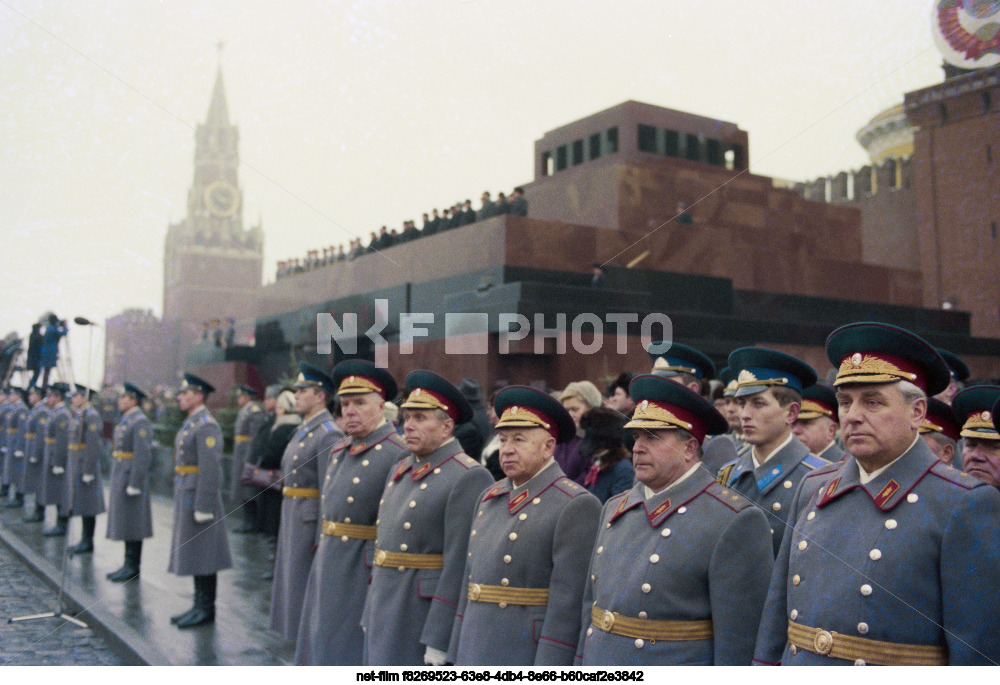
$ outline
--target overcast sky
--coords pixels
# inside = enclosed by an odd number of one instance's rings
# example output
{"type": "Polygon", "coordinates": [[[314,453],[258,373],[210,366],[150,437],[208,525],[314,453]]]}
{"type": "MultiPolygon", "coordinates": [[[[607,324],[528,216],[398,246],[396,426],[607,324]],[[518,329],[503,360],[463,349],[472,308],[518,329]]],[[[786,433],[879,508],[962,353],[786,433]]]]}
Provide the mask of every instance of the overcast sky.
{"type": "MultiPolygon", "coordinates": [[[[264,220],[266,281],[272,281],[276,261],[411,218],[459,199],[508,190],[533,178],[533,142],[549,130],[631,98],[736,123],[749,133],[752,172],[799,180],[859,167],[868,161],[853,135],[878,112],[901,101],[904,93],[941,81],[940,58],[932,40],[930,0],[843,0],[822,3],[799,0],[661,0],[605,2],[444,0],[340,2],[296,0],[0,0],[0,273],[6,294],[0,312],[0,336],[15,329],[26,337],[31,322],[47,309],[100,321],[132,306],[162,311],[162,246],[168,223],[182,220],[193,175],[194,127],[205,119],[218,62],[217,42],[225,41],[221,59],[231,119],[239,128],[245,226],[264,220]]],[[[80,378],[87,353],[88,331],[72,327],[74,361],[80,378]]],[[[95,378],[99,372],[104,336],[96,331],[95,378]]]]}

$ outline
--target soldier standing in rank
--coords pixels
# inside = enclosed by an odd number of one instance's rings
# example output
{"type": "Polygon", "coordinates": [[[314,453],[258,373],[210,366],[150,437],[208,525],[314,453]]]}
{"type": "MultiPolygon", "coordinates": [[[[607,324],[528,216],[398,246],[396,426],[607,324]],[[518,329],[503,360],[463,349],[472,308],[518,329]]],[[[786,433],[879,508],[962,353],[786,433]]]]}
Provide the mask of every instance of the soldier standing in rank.
{"type": "Polygon", "coordinates": [[[792,427],[801,407],[803,389],[815,383],[817,376],[811,367],[792,356],[769,349],[746,347],[731,352],[728,363],[737,375],[736,397],[740,404],[740,412],[745,438],[753,446],[734,461],[719,470],[719,483],[741,493],[763,509],[771,524],[774,555],[778,551],[784,531],[787,509],[802,478],[814,469],[830,463],[809,453],[809,449],[792,434],[792,427]]]}
{"type": "Polygon", "coordinates": [[[11,407],[9,387],[3,385],[0,389],[0,498],[8,498],[10,491],[10,486],[12,479],[12,459],[7,448],[6,417],[11,407]]]}
{"type": "Polygon", "coordinates": [[[792,432],[809,450],[811,454],[821,458],[830,463],[839,463],[847,453],[836,441],[839,425],[836,396],[832,388],[824,384],[817,383],[803,390],[801,407],[798,415],[792,426],[792,432]]]}
{"type": "Polygon", "coordinates": [[[1000,548],[996,544],[996,523],[1000,514],[1000,492],[939,461],[918,435],[926,410],[926,396],[943,390],[949,381],[948,369],[934,348],[909,331],[882,323],[857,323],[838,328],[827,340],[827,357],[839,369],[835,380],[842,434],[849,456],[842,462],[815,471],[805,478],[788,510],[789,525],[776,562],[763,615],[754,659],[756,663],[799,665],[979,665],[1000,663],[1000,594],[992,590],[970,591],[970,578],[1000,578],[1000,548]]]}
{"type": "Polygon", "coordinates": [[[235,531],[239,533],[256,533],[262,531],[261,513],[255,496],[259,491],[241,484],[241,480],[243,468],[248,456],[251,441],[268,417],[257,400],[259,393],[251,386],[239,384],[237,388],[236,403],[240,407],[234,423],[233,463],[231,475],[231,492],[234,500],[240,504],[244,525],[235,531]]]}
{"type": "Polygon", "coordinates": [[[480,493],[495,481],[479,461],[464,454],[453,435],[455,424],[472,420],[472,409],[456,387],[437,374],[422,370],[413,372],[406,378],[407,400],[400,406],[405,410],[404,439],[410,454],[397,464],[390,473],[380,502],[374,566],[361,624],[365,632],[365,657],[367,665],[443,665],[446,659],[461,588],[468,579],[463,575],[472,521],[480,493]]]}
{"type": "Polygon", "coordinates": [[[27,392],[13,386],[9,395],[11,408],[7,412],[5,436],[6,444],[11,466],[11,484],[14,490],[13,498],[6,506],[10,508],[19,508],[24,506],[25,483],[24,428],[29,408],[25,401],[27,392]]]}
{"type": "Polygon", "coordinates": [[[225,525],[222,521],[224,513],[221,493],[223,436],[219,425],[204,405],[205,398],[215,389],[212,385],[193,374],[185,373],[177,398],[179,408],[188,414],[175,439],[175,469],[172,536],[169,571],[177,575],[190,575],[194,577],[195,599],[191,609],[170,619],[180,629],[214,622],[215,604],[218,571],[230,568],[232,563],[225,525]]]}
{"type": "Polygon", "coordinates": [[[320,537],[319,515],[320,474],[326,474],[332,448],[343,436],[326,407],[337,391],[333,381],[322,369],[300,361],[298,378],[294,386],[296,412],[302,416],[303,421],[289,442],[282,458],[283,496],[275,560],[270,613],[270,628],[283,634],[287,639],[295,640],[298,633],[306,587],[314,552],[320,537]]]}
{"type": "Polygon", "coordinates": [[[737,457],[741,456],[744,450],[749,449],[749,445],[746,441],[743,434],[741,421],[739,417],[739,404],[735,397],[737,382],[735,375],[730,367],[726,366],[718,374],[719,379],[724,385],[720,406],[716,405],[721,414],[727,419],[729,429],[725,436],[733,442],[737,457]]]}
{"type": "Polygon", "coordinates": [[[960,436],[965,439],[962,455],[964,471],[993,487],[1000,489],[1000,434],[994,424],[994,407],[1000,400],[1000,386],[973,386],[957,393],[953,400],[952,406],[957,416],[964,421],[960,436]]]}
{"type": "Polygon", "coordinates": [[[769,529],[765,515],[743,496],[719,484],[698,462],[705,434],[724,434],[727,422],[709,402],[686,387],[649,374],[633,380],[629,392],[638,404],[633,418],[626,426],[636,434],[633,455],[638,483],[629,491],[608,500],[603,509],[583,604],[583,628],[579,641],[579,662],[585,665],[749,665],[773,563],[769,529]]]}
{"type": "MultiPolygon", "coordinates": [[[[715,365],[705,354],[691,347],[678,343],[670,343],[661,341],[651,343],[647,348],[647,353],[655,360],[651,374],[668,378],[687,387],[703,397],[707,396],[708,382],[715,373],[715,365]],[[656,351],[669,344],[669,348],[661,354],[656,351]]],[[[737,456],[735,443],[724,434],[707,437],[702,448],[703,455],[701,461],[702,466],[714,474],[723,466],[735,460],[737,456]]]]}
{"type": "Polygon", "coordinates": [[[153,535],[149,475],[152,457],[151,448],[152,431],[150,422],[139,406],[147,395],[135,385],[126,382],[117,403],[122,416],[114,431],[113,456],[109,493],[108,523],[106,537],[111,540],[124,541],[125,549],[123,567],[106,575],[112,582],[126,582],[139,576],[143,541],[153,535]]]}
{"type": "Polygon", "coordinates": [[[43,536],[61,536],[67,533],[68,513],[64,507],[65,497],[65,473],[68,456],[70,413],[65,403],[65,398],[69,390],[68,384],[60,382],[49,384],[45,400],[50,410],[44,442],[45,446],[41,488],[43,505],[57,505],[57,522],[50,528],[43,531],[43,536]]]}
{"type": "Polygon", "coordinates": [[[962,425],[958,420],[951,406],[934,397],[929,397],[926,415],[919,431],[923,440],[939,460],[949,465],[953,464],[961,437],[962,425]]]}
{"type": "Polygon", "coordinates": [[[566,477],[554,458],[555,443],[569,441],[577,430],[572,418],[560,403],[548,395],[528,387],[509,386],[495,397],[495,412],[500,418],[496,426],[500,439],[499,461],[507,477],[481,494],[468,545],[469,552],[449,652],[450,660],[459,665],[572,665],[580,629],[580,611],[589,562],[601,508],[600,500],[566,477]]]}
{"type": "Polygon", "coordinates": [[[78,384],[70,399],[74,412],[70,425],[70,446],[67,465],[65,509],[69,515],[82,517],[82,535],[79,542],[68,549],[70,555],[93,552],[93,539],[97,515],[105,512],[104,492],[100,472],[100,457],[103,450],[102,420],[98,412],[90,403],[91,390],[78,384]]]}
{"type": "Polygon", "coordinates": [[[34,494],[34,510],[21,520],[26,523],[40,522],[44,521],[44,507],[41,487],[43,478],[45,437],[50,409],[43,400],[43,391],[37,387],[31,387],[28,398],[31,408],[23,425],[23,439],[25,459],[24,494],[34,494]]]}
{"type": "Polygon", "coordinates": [[[296,647],[296,663],[302,665],[362,665],[364,637],[360,623],[374,559],[378,502],[390,471],[408,451],[392,424],[386,421],[383,414],[386,399],[395,398],[398,388],[389,372],[367,361],[351,360],[338,364],[333,374],[348,436],[334,446],[324,479],[320,504],[322,533],[306,586],[304,607],[296,647]]]}

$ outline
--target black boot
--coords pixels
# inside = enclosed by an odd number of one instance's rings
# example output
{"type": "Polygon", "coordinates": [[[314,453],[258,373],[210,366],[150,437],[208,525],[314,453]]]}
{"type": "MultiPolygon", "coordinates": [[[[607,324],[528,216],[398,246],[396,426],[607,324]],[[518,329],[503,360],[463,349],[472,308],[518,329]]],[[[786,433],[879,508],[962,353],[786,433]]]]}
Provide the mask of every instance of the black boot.
{"type": "Polygon", "coordinates": [[[187,611],[177,615],[175,615],[170,618],[170,622],[177,625],[180,621],[185,620],[196,611],[198,604],[198,598],[201,592],[201,584],[199,579],[203,576],[193,576],[194,586],[194,595],[195,593],[194,605],[187,611]]]}
{"type": "Polygon", "coordinates": [[[57,515],[57,521],[54,526],[43,531],[41,535],[52,537],[66,535],[69,517],[61,515],[57,515]]]}
{"type": "Polygon", "coordinates": [[[0,498],[7,497],[9,494],[9,484],[2,484],[4,485],[0,485],[0,498]]]}
{"type": "Polygon", "coordinates": [[[196,592],[195,597],[195,606],[187,615],[178,620],[176,624],[178,628],[187,628],[214,622],[214,607],[216,591],[216,574],[195,577],[196,592]]]}
{"type": "Polygon", "coordinates": [[[125,541],[125,558],[123,566],[115,572],[107,574],[107,578],[114,582],[125,582],[133,579],[139,576],[142,545],[142,541],[125,541]]]}
{"type": "Polygon", "coordinates": [[[27,523],[40,522],[44,522],[44,505],[35,503],[33,513],[30,514],[22,518],[22,522],[27,523]]]}
{"type": "Polygon", "coordinates": [[[80,542],[69,548],[68,552],[72,555],[86,553],[90,553],[94,551],[93,538],[95,529],[96,517],[92,516],[82,516],[82,534],[80,542]]]}
{"type": "Polygon", "coordinates": [[[251,501],[244,502],[241,508],[242,512],[243,525],[234,531],[239,534],[253,534],[261,532],[255,506],[257,502],[251,501]]]}
{"type": "Polygon", "coordinates": [[[23,493],[16,492],[13,498],[6,506],[8,508],[20,508],[24,506],[24,497],[23,493]]]}

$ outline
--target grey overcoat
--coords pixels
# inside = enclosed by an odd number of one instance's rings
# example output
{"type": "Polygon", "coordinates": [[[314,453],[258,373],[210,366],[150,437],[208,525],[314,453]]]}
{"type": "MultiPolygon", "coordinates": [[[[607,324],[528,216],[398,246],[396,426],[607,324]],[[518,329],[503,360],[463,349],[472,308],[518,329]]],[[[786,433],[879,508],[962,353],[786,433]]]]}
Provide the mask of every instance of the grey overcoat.
{"type": "Polygon", "coordinates": [[[149,473],[152,457],[151,448],[152,430],[150,422],[139,407],[134,407],[123,416],[114,430],[111,474],[110,479],[107,539],[123,541],[138,541],[153,536],[150,493],[149,473]],[[141,494],[130,496],[125,492],[128,486],[141,490],[141,494]]]}

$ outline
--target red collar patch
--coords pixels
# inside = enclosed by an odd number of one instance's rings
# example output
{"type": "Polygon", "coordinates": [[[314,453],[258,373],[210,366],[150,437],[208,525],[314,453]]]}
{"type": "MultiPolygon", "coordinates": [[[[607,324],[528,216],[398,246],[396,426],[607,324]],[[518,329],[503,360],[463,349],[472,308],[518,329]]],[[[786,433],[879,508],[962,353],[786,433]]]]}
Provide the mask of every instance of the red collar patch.
{"type": "Polygon", "coordinates": [[[875,497],[874,500],[875,504],[881,509],[886,503],[899,489],[899,484],[894,480],[890,480],[875,497]]]}

